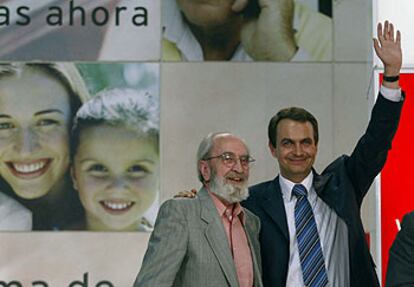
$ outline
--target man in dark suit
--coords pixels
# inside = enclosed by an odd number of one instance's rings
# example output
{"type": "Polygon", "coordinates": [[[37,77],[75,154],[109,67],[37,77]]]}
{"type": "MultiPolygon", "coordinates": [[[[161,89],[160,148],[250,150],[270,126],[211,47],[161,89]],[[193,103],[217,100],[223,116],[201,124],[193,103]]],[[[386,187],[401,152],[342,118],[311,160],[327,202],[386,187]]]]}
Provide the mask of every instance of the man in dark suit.
{"type": "Polygon", "coordinates": [[[386,287],[403,287],[414,286],[414,211],[404,216],[401,228],[389,252],[389,260],[386,281],[386,287]]]}
{"type": "Polygon", "coordinates": [[[360,215],[362,201],[375,177],[383,167],[394,135],[397,129],[403,100],[398,80],[402,61],[400,35],[398,30],[394,39],[394,26],[385,21],[384,29],[378,24],[378,40],[374,39],[374,47],[385,68],[381,90],[373,109],[368,127],[350,156],[344,155],[335,160],[320,175],[312,168],[318,149],[318,129],[316,119],[306,110],[299,108],[289,108],[281,110],[271,119],[268,131],[270,151],[279,163],[280,174],[275,179],[250,187],[250,197],[242,204],[260,218],[262,226],[260,237],[264,286],[270,287],[281,286],[319,286],[359,286],[363,287],[380,286],[364,235],[364,231],[360,215]]]}

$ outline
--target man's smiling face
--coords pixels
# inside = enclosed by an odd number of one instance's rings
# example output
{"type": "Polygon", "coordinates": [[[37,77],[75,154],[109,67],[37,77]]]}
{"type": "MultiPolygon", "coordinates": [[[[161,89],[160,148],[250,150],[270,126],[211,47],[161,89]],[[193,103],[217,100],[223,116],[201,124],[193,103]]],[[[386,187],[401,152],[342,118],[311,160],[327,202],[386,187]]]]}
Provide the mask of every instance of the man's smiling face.
{"type": "Polygon", "coordinates": [[[278,124],[276,130],[276,146],[274,147],[269,143],[269,147],[273,155],[278,161],[281,175],[294,182],[299,183],[310,173],[317,154],[317,144],[315,140],[314,131],[311,122],[301,122],[288,119],[283,119],[278,124]]]}
{"type": "Polygon", "coordinates": [[[200,171],[205,181],[208,188],[213,192],[229,203],[239,202],[247,198],[248,194],[249,160],[245,160],[249,158],[249,153],[247,148],[243,141],[236,137],[231,135],[221,135],[214,139],[214,145],[210,153],[210,159],[200,161],[200,171]]]}

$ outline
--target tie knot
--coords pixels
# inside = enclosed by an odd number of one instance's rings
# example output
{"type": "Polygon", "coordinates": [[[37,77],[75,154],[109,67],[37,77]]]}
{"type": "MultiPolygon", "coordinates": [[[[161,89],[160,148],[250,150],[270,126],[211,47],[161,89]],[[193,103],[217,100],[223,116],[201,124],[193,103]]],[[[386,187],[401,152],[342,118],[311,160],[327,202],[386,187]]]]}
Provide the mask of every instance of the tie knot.
{"type": "Polygon", "coordinates": [[[302,197],[307,196],[307,192],[306,187],[301,184],[298,184],[294,185],[294,186],[292,190],[293,195],[295,195],[297,197],[302,197]]]}

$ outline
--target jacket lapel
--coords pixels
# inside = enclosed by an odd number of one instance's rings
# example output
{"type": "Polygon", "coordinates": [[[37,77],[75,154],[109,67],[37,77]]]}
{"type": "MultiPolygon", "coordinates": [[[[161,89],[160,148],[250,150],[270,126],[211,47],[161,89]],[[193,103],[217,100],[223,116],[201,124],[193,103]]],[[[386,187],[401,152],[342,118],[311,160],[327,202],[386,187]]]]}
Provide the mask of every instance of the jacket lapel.
{"type": "Polygon", "coordinates": [[[262,207],[265,211],[272,219],[276,224],[288,242],[289,240],[289,236],[285,209],[281,191],[279,181],[279,176],[277,176],[268,186],[266,191],[261,199],[261,203],[262,207]]]}
{"type": "Polygon", "coordinates": [[[227,237],[222,223],[220,218],[219,218],[217,210],[212,200],[204,188],[197,194],[201,204],[201,219],[207,223],[207,226],[205,230],[205,234],[206,238],[226,277],[230,286],[239,287],[238,282],[237,275],[232,256],[229,246],[227,237]]]}
{"type": "Polygon", "coordinates": [[[325,187],[331,176],[331,174],[327,175],[320,175],[314,170],[312,170],[313,174],[314,174],[313,185],[318,196],[324,199],[328,198],[330,194],[331,193],[324,192],[327,190],[323,188],[325,187]]]}
{"type": "Polygon", "coordinates": [[[257,235],[253,229],[252,231],[252,227],[251,218],[247,211],[246,214],[246,220],[245,229],[251,252],[253,264],[254,283],[254,287],[262,287],[261,280],[260,281],[261,275],[261,268],[260,270],[258,259],[260,247],[258,245],[258,241],[256,240],[252,240],[252,236],[257,236],[257,235]]]}
{"type": "Polygon", "coordinates": [[[323,174],[319,175],[314,171],[314,175],[313,186],[318,196],[319,197],[342,218],[344,218],[344,210],[343,206],[345,202],[340,197],[341,192],[338,192],[339,186],[335,181],[336,180],[331,180],[333,176],[332,174],[323,174]]]}

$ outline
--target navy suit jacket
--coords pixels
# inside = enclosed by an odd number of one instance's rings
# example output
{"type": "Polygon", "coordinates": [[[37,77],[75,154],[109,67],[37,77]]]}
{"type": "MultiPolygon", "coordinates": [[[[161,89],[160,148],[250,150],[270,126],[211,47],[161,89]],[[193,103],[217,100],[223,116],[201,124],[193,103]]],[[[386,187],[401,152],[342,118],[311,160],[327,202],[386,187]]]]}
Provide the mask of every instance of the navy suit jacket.
{"type": "Polygon", "coordinates": [[[389,252],[389,259],[386,280],[386,287],[405,287],[414,286],[414,211],[404,216],[400,232],[398,234],[389,252]]]}
{"type": "MultiPolygon", "coordinates": [[[[360,209],[362,201],[374,179],[384,166],[388,151],[391,147],[391,143],[398,126],[402,106],[402,102],[392,102],[379,95],[371,115],[371,119],[365,133],[358,142],[354,150],[350,156],[343,155],[330,164],[320,175],[315,173],[313,185],[317,194],[347,225],[349,245],[350,282],[352,287],[359,286],[363,287],[380,286],[375,271],[375,266],[372,260],[364,235],[364,231],[360,215],[360,209]]],[[[286,286],[289,260],[289,236],[285,210],[278,177],[272,180],[258,184],[250,188],[250,197],[242,204],[261,219],[261,230],[260,237],[263,277],[263,283],[265,287],[277,287],[286,286]]]]}

